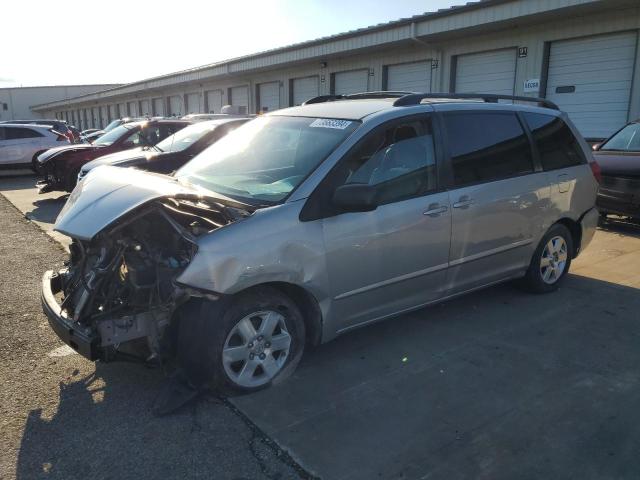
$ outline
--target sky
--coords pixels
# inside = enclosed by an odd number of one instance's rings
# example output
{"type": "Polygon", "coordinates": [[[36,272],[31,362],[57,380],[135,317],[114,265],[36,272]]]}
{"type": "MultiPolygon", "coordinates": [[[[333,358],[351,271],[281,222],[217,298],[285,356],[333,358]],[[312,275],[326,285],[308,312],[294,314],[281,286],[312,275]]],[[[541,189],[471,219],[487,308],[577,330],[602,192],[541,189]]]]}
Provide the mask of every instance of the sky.
{"type": "Polygon", "coordinates": [[[126,83],[334,34],[460,4],[467,0],[238,0],[229,1],[209,0],[150,1],[130,0],[67,0],[60,2],[38,0],[6,1],[2,7],[2,26],[0,33],[3,49],[0,59],[0,87],[102,83],[126,83]]]}

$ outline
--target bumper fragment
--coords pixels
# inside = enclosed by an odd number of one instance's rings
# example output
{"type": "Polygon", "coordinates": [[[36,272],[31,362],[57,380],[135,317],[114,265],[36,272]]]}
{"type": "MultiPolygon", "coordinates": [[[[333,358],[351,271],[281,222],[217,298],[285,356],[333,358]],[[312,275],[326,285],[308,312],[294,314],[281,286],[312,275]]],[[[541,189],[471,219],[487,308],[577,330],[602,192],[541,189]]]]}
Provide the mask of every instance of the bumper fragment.
{"type": "Polygon", "coordinates": [[[47,193],[55,190],[55,185],[53,181],[48,179],[37,181],[35,187],[38,189],[38,193],[41,194],[47,193]]]}
{"type": "Polygon", "coordinates": [[[68,318],[62,311],[55,297],[62,289],[61,277],[52,271],[48,271],[43,275],[42,282],[42,293],[41,298],[43,310],[48,319],[50,325],[53,330],[64,343],[68,345],[81,355],[90,360],[94,361],[101,358],[100,340],[97,334],[96,334],[89,329],[68,318]]]}

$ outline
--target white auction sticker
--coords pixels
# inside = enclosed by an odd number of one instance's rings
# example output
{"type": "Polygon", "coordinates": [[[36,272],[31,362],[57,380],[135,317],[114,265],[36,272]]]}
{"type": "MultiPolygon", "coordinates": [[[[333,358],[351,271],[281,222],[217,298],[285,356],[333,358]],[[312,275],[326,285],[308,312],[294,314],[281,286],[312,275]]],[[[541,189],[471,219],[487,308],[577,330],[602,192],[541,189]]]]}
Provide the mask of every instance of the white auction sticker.
{"type": "Polygon", "coordinates": [[[309,125],[310,127],[323,128],[342,129],[346,129],[352,122],[347,120],[327,119],[316,119],[309,125]]]}

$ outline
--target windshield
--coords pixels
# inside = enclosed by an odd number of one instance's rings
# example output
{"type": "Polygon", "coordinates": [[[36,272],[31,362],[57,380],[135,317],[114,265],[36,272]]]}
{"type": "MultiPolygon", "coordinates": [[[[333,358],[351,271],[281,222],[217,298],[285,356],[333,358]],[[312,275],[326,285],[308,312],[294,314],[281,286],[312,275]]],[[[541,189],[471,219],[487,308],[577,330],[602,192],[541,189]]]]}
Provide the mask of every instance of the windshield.
{"type": "Polygon", "coordinates": [[[112,122],[107,125],[104,129],[104,131],[105,133],[110,131],[122,124],[122,121],[120,120],[113,120],[112,122]]]}
{"type": "Polygon", "coordinates": [[[206,124],[196,124],[187,127],[166,138],[155,146],[163,152],[179,152],[186,149],[204,137],[208,133],[212,131],[218,125],[206,124]]]}
{"type": "Polygon", "coordinates": [[[620,151],[625,151],[640,152],[640,123],[632,123],[623,128],[601,146],[599,150],[620,151]]]}
{"type": "Polygon", "coordinates": [[[127,134],[130,130],[130,128],[124,125],[122,125],[104,134],[97,139],[93,144],[96,145],[101,145],[108,146],[119,140],[123,135],[127,134]]]}
{"type": "Polygon", "coordinates": [[[276,203],[282,201],[339,145],[356,129],[360,122],[345,120],[338,120],[302,117],[267,116],[258,118],[243,125],[205,150],[176,173],[177,178],[249,203],[261,202],[276,203]]]}

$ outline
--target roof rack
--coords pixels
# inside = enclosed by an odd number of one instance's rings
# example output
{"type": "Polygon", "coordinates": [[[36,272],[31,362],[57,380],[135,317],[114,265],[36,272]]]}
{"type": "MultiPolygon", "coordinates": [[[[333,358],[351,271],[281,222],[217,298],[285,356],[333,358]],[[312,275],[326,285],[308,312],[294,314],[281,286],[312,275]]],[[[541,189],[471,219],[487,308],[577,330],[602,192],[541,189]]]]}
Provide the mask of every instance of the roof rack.
{"type": "Polygon", "coordinates": [[[519,96],[496,94],[466,93],[411,93],[397,99],[393,104],[395,106],[408,106],[420,104],[423,99],[458,99],[481,100],[490,103],[496,103],[500,100],[508,100],[535,103],[543,107],[558,110],[560,109],[556,104],[544,98],[519,96]]]}
{"type": "Polygon", "coordinates": [[[340,94],[322,95],[314,97],[304,102],[302,105],[306,105],[341,100],[368,99],[391,98],[402,98],[412,94],[412,92],[400,91],[374,91],[372,92],[365,92],[349,94],[344,95],[340,94]]]}

